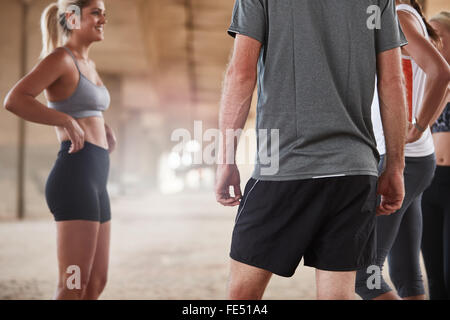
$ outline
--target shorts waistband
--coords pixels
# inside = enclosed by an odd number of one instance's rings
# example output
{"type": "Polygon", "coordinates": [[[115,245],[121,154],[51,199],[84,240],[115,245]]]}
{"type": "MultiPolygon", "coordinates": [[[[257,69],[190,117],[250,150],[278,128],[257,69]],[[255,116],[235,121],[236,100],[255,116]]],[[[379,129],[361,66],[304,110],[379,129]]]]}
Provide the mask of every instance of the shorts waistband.
{"type": "MultiPolygon", "coordinates": [[[[108,150],[104,148],[94,144],[87,141],[85,141],[84,144],[84,148],[79,151],[78,153],[80,153],[84,151],[87,152],[94,152],[98,154],[110,155],[108,150]]],[[[62,141],[59,153],[64,152],[68,152],[70,149],[72,142],[68,140],[66,141],[62,141]]]]}
{"type": "Polygon", "coordinates": [[[414,162],[431,161],[436,161],[436,157],[435,153],[433,153],[431,154],[426,156],[416,157],[410,157],[406,156],[405,159],[406,162],[414,162]]]}

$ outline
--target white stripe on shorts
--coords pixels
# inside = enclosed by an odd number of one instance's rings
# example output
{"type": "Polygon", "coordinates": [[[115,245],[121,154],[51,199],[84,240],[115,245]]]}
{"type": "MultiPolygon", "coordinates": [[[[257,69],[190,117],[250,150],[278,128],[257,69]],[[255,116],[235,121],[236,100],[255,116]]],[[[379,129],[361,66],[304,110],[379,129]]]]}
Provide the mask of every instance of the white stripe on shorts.
{"type": "Polygon", "coordinates": [[[237,223],[240,216],[245,207],[247,201],[252,191],[256,185],[259,181],[260,180],[256,180],[256,181],[252,187],[249,191],[247,195],[245,201],[244,199],[244,203],[235,220],[235,224],[237,223]]]}
{"type": "Polygon", "coordinates": [[[338,174],[336,175],[319,176],[313,177],[311,178],[313,179],[327,178],[332,177],[342,177],[347,175],[344,174],[338,174]]]}

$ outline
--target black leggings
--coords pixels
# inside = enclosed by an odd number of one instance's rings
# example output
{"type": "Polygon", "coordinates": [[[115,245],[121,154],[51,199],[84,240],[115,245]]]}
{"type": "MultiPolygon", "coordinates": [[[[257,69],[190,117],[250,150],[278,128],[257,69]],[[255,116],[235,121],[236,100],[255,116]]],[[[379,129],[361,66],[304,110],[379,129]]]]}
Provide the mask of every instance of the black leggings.
{"type": "Polygon", "coordinates": [[[103,223],[107,222],[111,219],[110,204],[108,193],[106,188],[109,170],[109,151],[86,141],[84,148],[75,154],[68,153],[71,144],[69,140],[61,143],[61,149],[58,154],[58,157],[46,183],[46,199],[50,210],[53,214],[56,221],[85,220],[103,223]]]}
{"type": "MultiPolygon", "coordinates": [[[[422,225],[421,200],[423,191],[429,186],[432,180],[436,165],[435,154],[423,157],[405,157],[406,166],[404,171],[405,191],[405,198],[401,209],[389,216],[377,216],[377,265],[381,271],[387,256],[388,260],[390,277],[401,298],[421,295],[425,293],[420,265],[420,253],[422,225]]],[[[381,287],[377,289],[370,289],[367,285],[370,275],[366,270],[358,270],[356,280],[356,293],[366,300],[373,299],[392,290],[385,280],[381,276],[381,287]]],[[[381,174],[384,157],[382,157],[379,169],[381,174]]]]}
{"type": "Polygon", "coordinates": [[[430,294],[430,299],[435,300],[445,300],[450,299],[450,204],[449,200],[450,194],[450,166],[438,166],[436,170],[434,179],[430,187],[424,193],[422,201],[423,225],[422,251],[428,278],[430,294]]]}

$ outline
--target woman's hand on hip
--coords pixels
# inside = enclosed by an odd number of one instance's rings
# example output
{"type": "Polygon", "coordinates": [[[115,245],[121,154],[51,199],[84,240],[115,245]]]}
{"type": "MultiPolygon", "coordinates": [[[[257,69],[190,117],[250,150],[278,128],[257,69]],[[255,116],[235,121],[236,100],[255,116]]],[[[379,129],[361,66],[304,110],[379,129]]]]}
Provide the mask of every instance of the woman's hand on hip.
{"type": "Polygon", "coordinates": [[[85,134],[83,130],[75,119],[71,118],[66,123],[64,126],[65,131],[68,135],[71,142],[71,146],[69,150],[69,154],[72,154],[77,152],[84,148],[85,136],[85,134]]]}
{"type": "Polygon", "coordinates": [[[417,141],[422,137],[423,133],[424,132],[419,131],[412,123],[409,123],[409,126],[407,135],[406,140],[406,144],[412,143],[417,141]]]}
{"type": "Polygon", "coordinates": [[[106,124],[105,123],[105,128],[107,140],[109,153],[112,153],[115,149],[117,144],[117,140],[113,130],[106,124]]]}

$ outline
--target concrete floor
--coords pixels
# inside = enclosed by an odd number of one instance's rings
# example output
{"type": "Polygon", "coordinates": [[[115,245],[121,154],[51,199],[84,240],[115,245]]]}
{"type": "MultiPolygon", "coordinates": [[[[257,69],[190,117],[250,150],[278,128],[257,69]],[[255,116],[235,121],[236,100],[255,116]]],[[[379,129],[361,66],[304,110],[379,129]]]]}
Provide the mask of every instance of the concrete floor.
{"type": "MultiPolygon", "coordinates": [[[[228,255],[231,236],[236,210],[222,207],[216,204],[212,194],[206,193],[186,193],[182,195],[164,196],[153,195],[136,199],[130,198],[113,201],[113,227],[109,282],[102,299],[225,299],[228,270],[228,255]]],[[[47,219],[21,222],[0,222],[0,299],[51,299],[56,285],[57,274],[56,261],[55,227],[50,213],[47,219]]],[[[315,295],[314,269],[300,266],[293,278],[273,277],[263,298],[280,300],[301,299],[314,299],[315,295]]]]}

